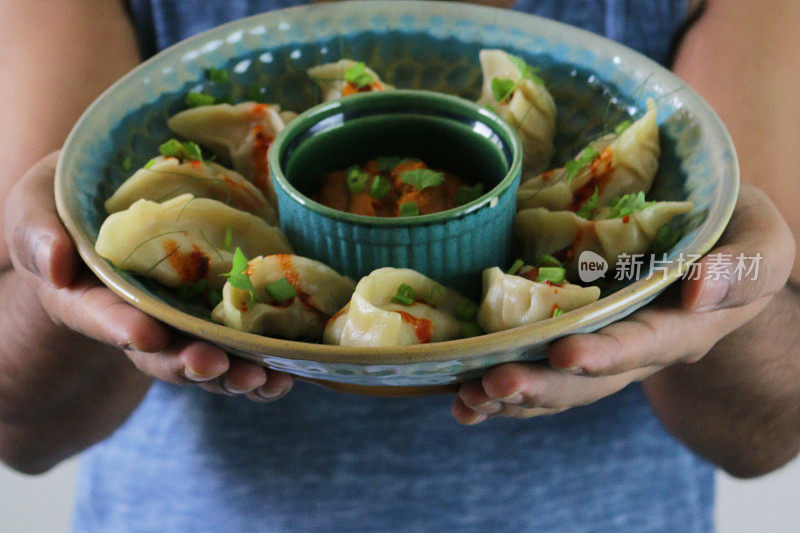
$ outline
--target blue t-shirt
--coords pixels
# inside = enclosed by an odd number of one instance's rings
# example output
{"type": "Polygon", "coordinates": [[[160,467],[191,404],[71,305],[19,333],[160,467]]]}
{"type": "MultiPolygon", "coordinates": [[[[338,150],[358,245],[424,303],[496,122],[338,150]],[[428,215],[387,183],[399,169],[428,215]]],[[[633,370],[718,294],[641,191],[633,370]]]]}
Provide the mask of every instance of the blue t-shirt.
{"type": "MultiPolygon", "coordinates": [[[[77,531],[161,531],[192,532],[377,530],[562,531],[711,531],[715,469],[668,435],[650,409],[639,385],[632,385],[607,399],[553,416],[527,420],[495,419],[470,428],[458,425],[450,414],[451,396],[399,399],[349,396],[298,381],[289,396],[272,404],[255,404],[243,398],[211,395],[195,387],[179,387],[157,382],[128,421],[109,438],[83,453],[74,524],[77,531]]],[[[583,0],[521,0],[513,8],[565,21],[616,39],[666,63],[672,42],[686,16],[686,1],[583,0]]],[[[250,1],[130,0],[130,7],[143,50],[150,54],[186,37],[232,19],[300,2],[250,1]]]]}

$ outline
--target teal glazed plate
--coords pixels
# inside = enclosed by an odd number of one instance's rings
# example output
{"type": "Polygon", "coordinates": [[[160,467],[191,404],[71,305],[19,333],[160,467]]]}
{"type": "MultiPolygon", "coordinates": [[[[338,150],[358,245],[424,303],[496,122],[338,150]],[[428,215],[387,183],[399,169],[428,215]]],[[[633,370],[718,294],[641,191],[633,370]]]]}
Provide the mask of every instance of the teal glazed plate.
{"type": "Polygon", "coordinates": [[[499,363],[541,359],[548,343],[567,334],[594,331],[641,308],[682,275],[690,262],[710,250],[722,233],[732,213],[738,192],[738,164],[730,137],[712,109],[682,81],[651,60],[605,38],[559,23],[515,12],[450,2],[375,1],[322,4],[287,9],[236,21],[188,39],[160,53],[121,79],[90,106],[70,133],[57,166],[55,192],[58,211],[85,262],[106,285],[132,305],[183,332],[208,341],[244,358],[343,390],[376,394],[406,394],[444,390],[499,363]],[[645,109],[647,97],[658,101],[662,157],[651,198],[662,200],[693,200],[695,209],[677,221],[686,234],[671,250],[655,275],[643,277],[587,306],[549,320],[501,332],[461,340],[396,348],[353,348],[272,339],[231,329],[210,321],[206,310],[187,306],[153,283],[116,271],[93,250],[104,215],[103,203],[134,169],[144,165],[170,135],[165,120],[184,108],[185,93],[199,89],[237,102],[256,97],[299,113],[320,102],[320,93],[305,74],[306,68],[347,57],[366,62],[388,83],[400,88],[433,90],[476,100],[482,80],[477,53],[483,48],[501,48],[538,67],[557,104],[556,167],[594,137],[645,109]],[[210,67],[229,69],[228,82],[208,82],[205,73],[210,67]]]}

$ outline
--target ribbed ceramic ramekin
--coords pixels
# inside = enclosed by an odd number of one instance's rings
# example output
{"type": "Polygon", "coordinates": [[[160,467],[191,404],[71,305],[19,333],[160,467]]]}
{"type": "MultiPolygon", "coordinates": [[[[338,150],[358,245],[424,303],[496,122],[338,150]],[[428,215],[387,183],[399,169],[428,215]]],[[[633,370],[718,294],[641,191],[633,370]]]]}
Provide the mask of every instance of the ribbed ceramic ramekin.
{"type": "Polygon", "coordinates": [[[277,136],[270,149],[269,162],[279,207],[282,228],[298,254],[319,260],[341,272],[357,279],[378,268],[388,266],[414,269],[446,285],[472,292],[478,291],[482,269],[507,263],[512,245],[512,222],[515,210],[515,196],[520,177],[522,154],[517,133],[495,114],[471,102],[453,96],[427,91],[398,90],[354,95],[312,108],[295,119],[277,136]],[[330,208],[311,199],[324,173],[349,167],[379,156],[414,157],[460,176],[468,175],[483,182],[487,192],[476,200],[449,210],[433,214],[398,218],[357,215],[330,208]]]}

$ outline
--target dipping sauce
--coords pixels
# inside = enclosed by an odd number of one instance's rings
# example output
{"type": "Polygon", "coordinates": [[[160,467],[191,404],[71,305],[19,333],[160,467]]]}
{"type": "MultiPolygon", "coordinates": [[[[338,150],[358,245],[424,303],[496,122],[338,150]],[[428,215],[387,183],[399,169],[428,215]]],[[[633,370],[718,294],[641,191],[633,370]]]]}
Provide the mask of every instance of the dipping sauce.
{"type": "Polygon", "coordinates": [[[386,217],[416,216],[441,212],[471,202],[484,194],[483,184],[469,185],[456,176],[444,171],[430,169],[423,161],[413,158],[389,157],[379,157],[360,165],[355,165],[346,169],[325,174],[321,180],[321,186],[315,198],[319,203],[338,210],[360,215],[386,217]]]}

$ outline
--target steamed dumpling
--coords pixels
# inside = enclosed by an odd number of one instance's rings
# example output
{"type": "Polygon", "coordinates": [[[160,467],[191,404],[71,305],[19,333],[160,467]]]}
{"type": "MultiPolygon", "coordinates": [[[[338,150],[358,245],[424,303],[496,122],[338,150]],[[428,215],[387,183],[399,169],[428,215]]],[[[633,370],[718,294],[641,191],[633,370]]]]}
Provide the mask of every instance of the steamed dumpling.
{"type": "Polygon", "coordinates": [[[413,270],[388,268],[377,269],[359,281],[348,305],[335,315],[326,325],[323,338],[325,343],[352,346],[397,346],[430,343],[460,338],[466,321],[457,318],[463,308],[476,307],[473,303],[456,292],[413,270]],[[403,284],[409,286],[414,294],[409,306],[391,301],[403,284]]]}
{"type": "Polygon", "coordinates": [[[205,279],[209,287],[221,288],[226,280],[221,275],[230,271],[233,255],[232,251],[238,246],[248,256],[291,252],[291,247],[280,229],[251,214],[231,207],[218,201],[185,194],[162,203],[142,199],[135,202],[127,209],[110,215],[101,226],[95,247],[98,254],[112,262],[117,268],[152,278],[169,287],[176,287],[205,279]]]}
{"type": "Polygon", "coordinates": [[[361,92],[381,91],[395,88],[383,82],[373,70],[363,64],[350,59],[343,59],[336,62],[316,66],[309,69],[306,74],[321,88],[323,101],[329,101],[338,99],[344,96],[361,92]],[[360,86],[346,80],[346,74],[349,69],[355,69],[362,73],[364,84],[360,86]]]}
{"type": "Polygon", "coordinates": [[[621,217],[609,218],[609,208],[599,209],[592,220],[587,220],[570,211],[549,211],[544,208],[530,208],[519,211],[515,217],[515,232],[519,241],[522,259],[533,264],[544,254],[561,256],[574,272],[581,253],[588,249],[603,257],[613,268],[621,254],[643,254],[649,250],[658,231],[676,216],[690,211],[694,204],[689,201],[677,202],[649,202],[640,209],[621,217]]]}
{"type": "Polygon", "coordinates": [[[547,319],[553,317],[557,310],[567,312],[596,301],[600,295],[600,289],[596,287],[583,287],[565,282],[558,285],[533,281],[524,275],[536,270],[526,266],[519,272],[523,275],[512,275],[504,273],[500,268],[492,267],[483,271],[483,299],[478,311],[477,320],[482,329],[488,332],[496,332],[547,319]]]}
{"type": "Polygon", "coordinates": [[[168,127],[180,136],[208,148],[231,163],[235,170],[253,182],[274,207],[277,201],[271,183],[267,159],[267,151],[274,138],[296,114],[288,112],[281,112],[279,106],[250,102],[246,102],[235,105],[225,104],[201,106],[185,110],[168,119],[168,127]]]}
{"type": "Polygon", "coordinates": [[[660,149],[656,105],[649,99],[647,112],[619,135],[609,134],[593,142],[578,154],[573,165],[583,163],[573,174],[572,180],[565,168],[554,169],[522,182],[517,192],[517,209],[543,207],[553,210],[579,210],[593,194],[596,187],[598,206],[606,206],[613,198],[632,193],[649,191],[658,168],[660,149]],[[587,158],[586,154],[597,154],[587,158]]]}
{"type": "Polygon", "coordinates": [[[354,289],[354,283],[348,278],[339,274],[329,267],[317,261],[297,256],[285,254],[254,258],[250,261],[247,273],[259,299],[252,300],[248,291],[233,287],[230,283],[226,283],[222,292],[222,300],[212,312],[212,320],[236,329],[267,336],[289,339],[301,338],[311,340],[321,339],[326,322],[349,301],[354,289]],[[280,302],[271,299],[265,288],[268,284],[285,278],[296,291],[296,296],[280,302]]]}
{"type": "Polygon", "coordinates": [[[126,209],[136,201],[142,199],[160,202],[188,193],[196,197],[215,199],[235,208],[247,211],[266,220],[273,225],[277,223],[276,214],[259,190],[238,173],[212,162],[195,160],[182,161],[174,157],[158,156],[127,179],[105,203],[106,212],[113,213],[126,209]]]}
{"type": "Polygon", "coordinates": [[[495,108],[500,116],[518,131],[522,142],[525,167],[528,172],[538,173],[546,169],[553,155],[556,115],[556,105],[550,93],[537,77],[525,74],[530,70],[521,60],[501,50],[481,50],[479,55],[483,76],[482,94],[477,103],[495,108]],[[492,86],[494,79],[501,80],[509,80],[515,84],[513,91],[501,102],[497,101],[492,86]]]}

